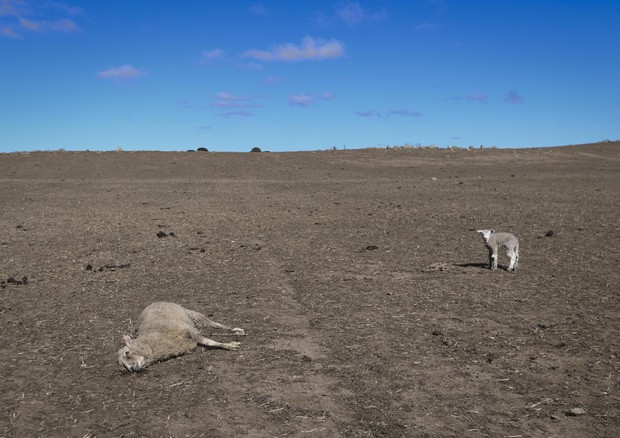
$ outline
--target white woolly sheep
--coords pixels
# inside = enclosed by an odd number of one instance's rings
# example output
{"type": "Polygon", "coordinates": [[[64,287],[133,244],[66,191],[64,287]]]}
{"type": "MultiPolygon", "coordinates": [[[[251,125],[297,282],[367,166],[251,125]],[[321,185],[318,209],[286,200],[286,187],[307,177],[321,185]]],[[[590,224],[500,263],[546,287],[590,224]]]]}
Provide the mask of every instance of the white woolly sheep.
{"type": "Polygon", "coordinates": [[[146,307],[140,315],[137,333],[135,340],[126,334],[123,338],[125,346],[119,350],[119,364],[130,372],[138,371],[154,363],[186,354],[196,349],[198,345],[229,350],[235,350],[240,346],[239,342],[220,343],[202,336],[195,325],[205,325],[229,331],[237,335],[245,335],[245,331],[240,328],[234,328],[212,321],[202,314],[185,308],[177,304],[165,302],[156,302],[146,307]]]}
{"type": "Polygon", "coordinates": [[[489,254],[489,268],[493,270],[497,269],[497,265],[499,248],[503,247],[507,249],[507,254],[510,258],[510,263],[507,269],[508,270],[516,271],[518,267],[519,255],[519,241],[517,237],[512,234],[503,232],[497,233],[493,230],[477,230],[481,235],[484,241],[489,254]]]}

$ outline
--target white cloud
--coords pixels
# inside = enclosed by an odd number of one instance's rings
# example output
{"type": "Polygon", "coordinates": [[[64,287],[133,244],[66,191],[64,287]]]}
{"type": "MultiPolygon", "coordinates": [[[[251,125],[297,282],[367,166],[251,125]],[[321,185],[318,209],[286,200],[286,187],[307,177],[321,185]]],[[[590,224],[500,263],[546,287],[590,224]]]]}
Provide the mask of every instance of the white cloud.
{"type": "Polygon", "coordinates": [[[333,100],[334,98],[333,94],[328,92],[324,92],[317,94],[301,94],[290,96],[288,99],[289,104],[293,106],[307,107],[316,103],[320,100],[333,100]]]}
{"type": "Polygon", "coordinates": [[[97,77],[103,79],[114,79],[119,80],[132,79],[144,76],[145,73],[137,69],[131,65],[127,64],[119,67],[115,67],[102,71],[97,74],[97,77]]]}
{"type": "Polygon", "coordinates": [[[256,15],[265,15],[267,11],[267,8],[262,4],[257,4],[255,5],[250,7],[249,10],[252,13],[256,15]]]}
{"type": "Polygon", "coordinates": [[[312,96],[304,94],[299,94],[301,95],[294,95],[289,97],[288,100],[289,104],[295,106],[305,107],[310,105],[314,103],[316,99],[312,96]]]}
{"type": "Polygon", "coordinates": [[[437,24],[425,22],[418,24],[414,26],[415,29],[419,31],[428,31],[440,29],[442,26],[437,24]]]}
{"type": "Polygon", "coordinates": [[[0,35],[12,38],[19,38],[28,33],[75,32],[80,30],[79,26],[72,20],[63,16],[64,14],[75,15],[79,14],[82,10],[63,3],[22,0],[0,0],[0,35]],[[36,20],[31,17],[37,17],[36,20]]]}
{"type": "Polygon", "coordinates": [[[387,12],[383,10],[377,13],[370,13],[357,2],[352,2],[339,6],[336,10],[336,16],[348,25],[356,25],[366,21],[382,20],[387,16],[387,12]]]}
{"type": "Polygon", "coordinates": [[[396,110],[392,110],[388,112],[388,115],[402,116],[405,117],[418,117],[422,114],[417,111],[412,111],[405,109],[398,109],[396,110]]]}
{"type": "Polygon", "coordinates": [[[202,54],[202,60],[206,62],[213,61],[213,60],[222,59],[224,55],[224,50],[220,48],[218,48],[208,51],[203,51],[202,54]]]}
{"type": "Polygon", "coordinates": [[[256,98],[251,96],[239,96],[228,92],[222,91],[217,94],[209,106],[213,108],[217,108],[223,110],[231,110],[227,112],[217,114],[217,116],[224,117],[231,117],[240,116],[247,117],[254,116],[254,113],[249,109],[262,108],[262,104],[256,102],[256,98]]]}
{"type": "Polygon", "coordinates": [[[20,36],[15,30],[14,31],[11,27],[6,26],[0,27],[0,35],[7,37],[16,39],[21,37],[20,36]]]}
{"type": "Polygon", "coordinates": [[[523,97],[514,90],[511,90],[507,95],[505,98],[505,102],[513,104],[519,104],[523,103],[524,99],[523,97]]]}
{"type": "Polygon", "coordinates": [[[307,36],[303,39],[300,45],[295,45],[290,43],[281,45],[276,45],[269,51],[258,50],[254,49],[244,52],[242,56],[256,59],[262,61],[293,61],[316,60],[338,58],[344,56],[344,45],[340,42],[336,40],[326,41],[307,36]]]}
{"type": "Polygon", "coordinates": [[[407,117],[419,117],[423,114],[417,111],[413,111],[406,109],[396,109],[385,112],[380,112],[372,110],[361,111],[357,111],[354,113],[360,117],[367,117],[388,118],[392,116],[407,117]]]}

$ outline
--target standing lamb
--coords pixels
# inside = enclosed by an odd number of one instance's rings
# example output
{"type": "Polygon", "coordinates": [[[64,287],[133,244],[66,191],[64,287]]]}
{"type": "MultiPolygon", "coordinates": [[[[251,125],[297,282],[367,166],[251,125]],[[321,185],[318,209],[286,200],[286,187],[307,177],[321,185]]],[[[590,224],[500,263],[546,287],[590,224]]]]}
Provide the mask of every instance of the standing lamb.
{"type": "Polygon", "coordinates": [[[134,340],[126,334],[123,338],[125,346],[118,351],[119,357],[118,362],[130,372],[138,371],[154,363],[186,354],[196,349],[198,345],[229,350],[235,350],[240,346],[239,342],[220,343],[204,337],[200,333],[195,325],[205,325],[229,331],[237,335],[245,335],[245,331],[240,328],[232,328],[212,321],[202,314],[185,308],[177,304],[165,302],[156,302],[146,307],[140,315],[137,336],[134,340]]]}
{"type": "Polygon", "coordinates": [[[510,263],[507,269],[508,270],[516,271],[519,259],[519,241],[517,237],[512,234],[503,232],[497,233],[493,230],[477,230],[477,232],[481,234],[489,253],[489,268],[493,270],[497,269],[497,265],[499,248],[503,247],[507,249],[507,254],[510,258],[510,263]]]}

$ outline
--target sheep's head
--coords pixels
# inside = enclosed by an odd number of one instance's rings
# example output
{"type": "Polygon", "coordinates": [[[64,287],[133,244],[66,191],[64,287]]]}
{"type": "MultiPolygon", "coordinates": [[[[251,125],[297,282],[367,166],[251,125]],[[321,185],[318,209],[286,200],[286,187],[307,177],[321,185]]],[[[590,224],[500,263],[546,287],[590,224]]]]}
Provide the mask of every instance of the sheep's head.
{"type": "Polygon", "coordinates": [[[481,234],[482,237],[485,243],[488,242],[489,238],[490,238],[491,234],[495,232],[495,230],[491,230],[485,229],[483,230],[477,230],[478,233],[481,234]]]}
{"type": "Polygon", "coordinates": [[[122,338],[125,346],[118,351],[119,357],[118,361],[120,365],[121,365],[130,372],[138,371],[146,367],[146,362],[145,357],[138,352],[132,349],[132,345],[133,341],[130,336],[126,335],[122,338]]]}

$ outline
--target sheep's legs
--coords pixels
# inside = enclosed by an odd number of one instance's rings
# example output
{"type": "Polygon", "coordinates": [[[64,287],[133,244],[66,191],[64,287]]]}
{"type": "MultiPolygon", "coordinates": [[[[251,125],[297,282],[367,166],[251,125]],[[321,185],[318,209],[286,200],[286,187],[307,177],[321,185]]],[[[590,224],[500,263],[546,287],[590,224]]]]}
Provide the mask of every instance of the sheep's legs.
{"type": "Polygon", "coordinates": [[[211,320],[204,315],[198,312],[185,309],[190,318],[199,324],[205,324],[212,327],[225,330],[241,336],[245,335],[245,331],[240,328],[232,328],[223,324],[215,322],[211,320]]]}
{"type": "Polygon", "coordinates": [[[212,340],[205,337],[201,337],[198,342],[198,344],[206,347],[215,348],[219,348],[227,350],[237,350],[241,344],[238,342],[231,342],[223,343],[212,340]]]}

